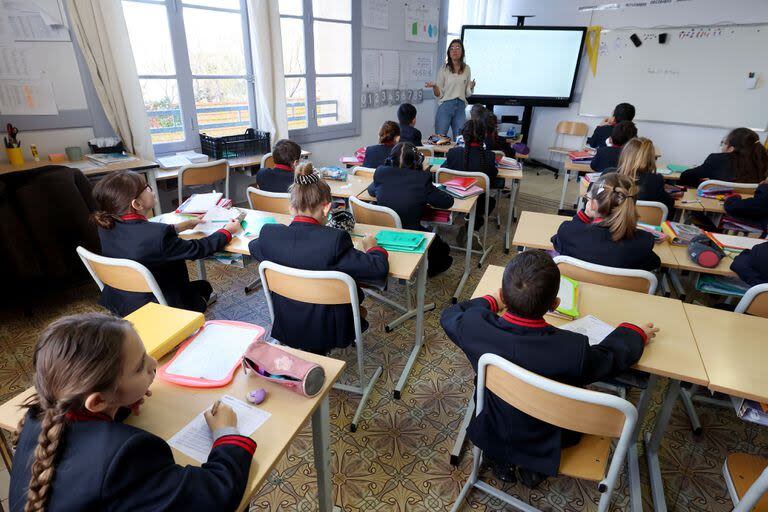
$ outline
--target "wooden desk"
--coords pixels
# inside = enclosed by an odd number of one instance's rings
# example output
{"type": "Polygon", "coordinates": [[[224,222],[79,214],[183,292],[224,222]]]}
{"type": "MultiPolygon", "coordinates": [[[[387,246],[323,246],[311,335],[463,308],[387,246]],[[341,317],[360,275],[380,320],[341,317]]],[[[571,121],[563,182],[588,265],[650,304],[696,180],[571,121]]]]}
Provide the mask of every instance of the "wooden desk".
{"type": "MultiPolygon", "coordinates": [[[[234,380],[226,387],[213,389],[187,388],[167,383],[159,378],[155,380],[151,387],[153,394],[144,405],[139,416],[132,416],[125,422],[168,440],[202,411],[223,395],[227,394],[243,400],[254,387],[264,387],[268,393],[268,399],[258,407],[273,415],[250,436],[258,444],[251,467],[247,488],[237,510],[247,510],[251,498],[261,487],[264,481],[308,419],[312,418],[315,464],[318,482],[319,510],[332,511],[332,497],[330,451],[330,422],[328,396],[331,388],[345,367],[346,362],[295,350],[303,358],[315,362],[325,368],[326,380],[321,392],[313,398],[307,398],[266,380],[236,372],[234,380]]],[[[32,387],[0,406],[0,427],[14,432],[22,413],[18,407],[33,391],[32,387]]],[[[178,464],[200,466],[199,462],[178,451],[173,449],[174,458],[178,464]]],[[[161,361],[166,362],[170,354],[161,361]]]]}
{"type": "MultiPolygon", "coordinates": [[[[550,238],[556,234],[561,223],[571,219],[571,217],[525,211],[521,215],[513,240],[513,245],[537,249],[550,250],[554,248],[550,238]]],[[[660,257],[662,267],[673,268],[678,268],[678,262],[673,253],[671,244],[663,242],[654,245],[654,252],[660,257]]]]}
{"type": "Polygon", "coordinates": [[[357,175],[350,175],[347,176],[347,181],[331,180],[325,180],[331,189],[331,196],[339,198],[344,198],[355,197],[365,191],[372,182],[372,178],[367,176],[357,175]]]}
{"type": "Polygon", "coordinates": [[[693,262],[688,255],[688,246],[679,246],[667,244],[672,252],[673,256],[677,262],[677,269],[687,271],[715,275],[732,277],[737,275],[729,268],[733,262],[733,258],[727,256],[721,260],[717,267],[711,268],[705,268],[693,262]]]}
{"type": "MultiPolygon", "coordinates": [[[[92,163],[93,168],[82,170],[83,174],[87,176],[94,176],[122,170],[127,170],[144,171],[149,169],[153,169],[159,167],[156,162],[140,159],[115,163],[104,166],[100,166],[95,163],[92,163]]],[[[26,162],[25,164],[18,166],[5,163],[0,163],[0,174],[25,171],[51,165],[55,165],[68,166],[68,164],[74,163],[79,165],[91,163],[90,160],[82,160],[78,162],[26,162]]]]}
{"type": "Polygon", "coordinates": [[[435,156],[439,154],[447,154],[448,151],[453,148],[457,146],[454,142],[449,144],[438,145],[424,144],[421,147],[432,150],[435,156]]]}

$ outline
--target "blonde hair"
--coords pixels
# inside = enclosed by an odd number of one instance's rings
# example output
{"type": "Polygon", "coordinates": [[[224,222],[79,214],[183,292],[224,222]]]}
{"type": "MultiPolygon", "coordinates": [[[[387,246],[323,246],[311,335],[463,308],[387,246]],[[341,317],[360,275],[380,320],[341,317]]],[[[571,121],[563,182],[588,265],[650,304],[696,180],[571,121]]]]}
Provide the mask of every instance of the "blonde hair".
{"type": "Polygon", "coordinates": [[[619,174],[624,175],[636,182],[640,174],[656,172],[656,155],[654,145],[650,139],[642,137],[632,139],[625,144],[620,154],[617,171],[619,174]]]}
{"type": "Polygon", "coordinates": [[[613,242],[634,237],[638,219],[636,205],[637,185],[627,176],[616,173],[609,173],[599,178],[592,188],[591,197],[597,204],[597,214],[603,218],[600,225],[608,227],[611,233],[613,242]]]}
{"type": "Polygon", "coordinates": [[[323,205],[332,202],[331,190],[329,186],[326,182],[322,180],[320,174],[314,170],[313,164],[308,161],[299,164],[295,170],[295,182],[289,187],[290,197],[290,206],[298,212],[309,212],[314,211],[323,205]]]}

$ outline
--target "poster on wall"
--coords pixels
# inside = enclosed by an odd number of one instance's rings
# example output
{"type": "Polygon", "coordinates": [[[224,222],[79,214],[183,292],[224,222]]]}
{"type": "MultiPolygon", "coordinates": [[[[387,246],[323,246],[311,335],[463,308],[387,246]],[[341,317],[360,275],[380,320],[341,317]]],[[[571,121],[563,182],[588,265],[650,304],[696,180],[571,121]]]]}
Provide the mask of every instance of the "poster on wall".
{"type": "Polygon", "coordinates": [[[432,0],[419,2],[410,0],[405,5],[405,38],[407,41],[427,43],[437,43],[438,38],[439,16],[439,8],[432,0]]]}
{"type": "Polygon", "coordinates": [[[364,0],[363,3],[362,15],[363,27],[385,30],[389,30],[389,0],[364,0]]]}
{"type": "Polygon", "coordinates": [[[428,53],[403,53],[400,57],[400,83],[401,87],[417,87],[426,82],[434,79],[433,55],[428,53]]]}

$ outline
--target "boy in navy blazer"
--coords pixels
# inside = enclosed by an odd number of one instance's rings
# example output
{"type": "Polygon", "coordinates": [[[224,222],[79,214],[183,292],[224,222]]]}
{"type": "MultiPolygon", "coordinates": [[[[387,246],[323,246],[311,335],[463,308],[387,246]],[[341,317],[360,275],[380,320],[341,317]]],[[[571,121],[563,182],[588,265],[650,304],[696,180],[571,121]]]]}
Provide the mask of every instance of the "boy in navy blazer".
{"type": "Polygon", "coordinates": [[[756,189],[753,197],[742,198],[740,194],[730,194],[725,198],[724,207],[725,211],[728,215],[736,218],[758,223],[762,226],[764,230],[768,227],[768,180],[761,183],[756,189]]]}
{"type": "Polygon", "coordinates": [[[417,109],[411,103],[404,103],[399,106],[397,113],[400,131],[400,141],[405,142],[410,142],[416,146],[422,146],[422,135],[420,131],[415,128],[417,112],[417,109]]]}
{"type": "Polygon", "coordinates": [[[282,193],[286,193],[294,180],[294,169],[301,157],[301,149],[298,144],[290,140],[284,139],[278,141],[273,149],[272,154],[274,164],[274,168],[260,168],[256,175],[256,180],[258,188],[267,192],[282,193]]]}
{"type": "Polygon", "coordinates": [[[607,145],[606,141],[611,135],[613,126],[618,123],[624,121],[633,121],[635,114],[635,107],[628,103],[620,103],[615,108],[612,116],[606,119],[594,130],[593,135],[587,139],[587,144],[591,147],[596,149],[607,145]]]}
{"type": "MultiPolygon", "coordinates": [[[[442,312],[441,323],[447,335],[465,354],[477,373],[478,360],[485,353],[496,354],[539,375],[570,385],[582,386],[617,375],[637,362],[649,337],[653,337],[658,330],[651,323],[642,327],[623,322],[599,344],[591,346],[586,336],[549,325],[542,316],[557,307],[560,272],[550,257],[544,251],[532,250],[520,253],[507,264],[498,294],[488,295],[454,305],[442,312]],[[502,316],[497,315],[503,308],[507,310],[502,316]]],[[[486,389],[486,404],[479,416],[473,416],[467,432],[472,441],[493,463],[497,476],[504,481],[515,481],[514,470],[516,465],[522,483],[532,488],[548,476],[557,475],[562,448],[579,443],[580,434],[543,422],[516,409],[486,389]]]]}
{"type": "Polygon", "coordinates": [[[752,250],[745,250],[735,257],[733,262],[731,268],[743,281],[751,286],[768,283],[768,241],[757,245],[752,250]]]}
{"type": "Polygon", "coordinates": [[[630,121],[623,121],[613,126],[610,139],[612,145],[608,146],[602,146],[598,148],[596,153],[590,163],[590,167],[597,172],[602,172],[610,168],[614,168],[618,167],[620,157],[623,146],[630,140],[637,136],[637,130],[634,124],[630,121]]]}

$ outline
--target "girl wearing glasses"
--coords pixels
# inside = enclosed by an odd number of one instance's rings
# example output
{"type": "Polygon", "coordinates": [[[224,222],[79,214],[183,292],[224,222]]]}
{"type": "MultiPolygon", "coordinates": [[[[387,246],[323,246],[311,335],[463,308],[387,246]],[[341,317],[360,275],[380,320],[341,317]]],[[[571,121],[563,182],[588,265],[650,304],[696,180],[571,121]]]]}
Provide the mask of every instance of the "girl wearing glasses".
{"type": "Polygon", "coordinates": [[[768,171],[768,155],[765,148],[760,142],[758,135],[753,131],[747,128],[737,128],[730,132],[721,142],[721,153],[711,153],[700,166],[684,171],[681,176],[679,183],[683,185],[694,187],[698,186],[700,182],[706,179],[713,179],[732,182],[747,183],[758,183],[764,180],[768,171]]]}

